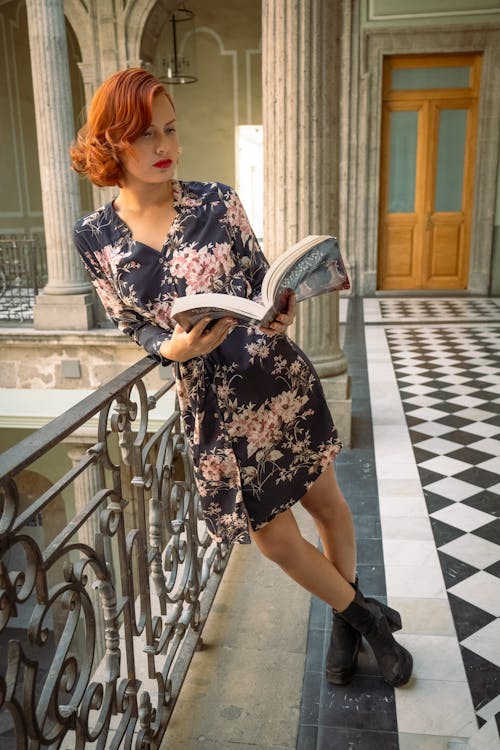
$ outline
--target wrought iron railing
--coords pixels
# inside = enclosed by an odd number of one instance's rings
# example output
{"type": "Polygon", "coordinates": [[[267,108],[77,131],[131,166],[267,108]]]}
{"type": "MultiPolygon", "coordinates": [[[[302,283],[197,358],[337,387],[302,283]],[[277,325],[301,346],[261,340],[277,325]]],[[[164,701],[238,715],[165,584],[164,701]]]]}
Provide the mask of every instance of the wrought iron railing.
{"type": "Polygon", "coordinates": [[[166,419],[153,417],[163,398],[174,402],[171,381],[149,398],[142,378],[157,365],[145,358],[53,421],[0,456],[0,722],[0,748],[31,748],[157,748],[166,728],[228,558],[228,551],[210,540],[203,524],[178,410],[174,406],[166,419]],[[69,443],[73,466],[43,487],[35,479],[37,467],[46,466],[51,450],[59,450],[69,443]]]}
{"type": "Polygon", "coordinates": [[[38,291],[47,283],[47,265],[46,254],[42,238],[37,236],[5,235],[0,235],[0,320],[12,320],[21,321],[33,319],[33,306],[38,291]]]}

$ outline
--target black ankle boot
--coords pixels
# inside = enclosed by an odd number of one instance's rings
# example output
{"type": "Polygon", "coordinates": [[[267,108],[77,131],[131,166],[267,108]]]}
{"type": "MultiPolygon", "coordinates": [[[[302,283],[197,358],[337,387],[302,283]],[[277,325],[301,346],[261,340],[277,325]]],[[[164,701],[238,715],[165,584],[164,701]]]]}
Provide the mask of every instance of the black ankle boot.
{"type": "MultiPolygon", "coordinates": [[[[332,628],[329,647],[327,654],[325,674],[328,682],[338,685],[343,685],[350,682],[357,668],[358,653],[361,645],[362,637],[359,631],[342,618],[336,610],[332,609],[332,628]]],[[[357,591],[358,581],[357,576],[355,583],[350,585],[357,591]]]]}
{"type": "Polygon", "coordinates": [[[399,613],[386,605],[371,598],[365,599],[359,590],[357,590],[354,599],[348,607],[338,615],[363,635],[371,646],[380,669],[385,680],[393,687],[398,687],[406,684],[410,679],[412,673],[413,661],[411,654],[393,638],[392,631],[401,627],[401,619],[399,613]]]}

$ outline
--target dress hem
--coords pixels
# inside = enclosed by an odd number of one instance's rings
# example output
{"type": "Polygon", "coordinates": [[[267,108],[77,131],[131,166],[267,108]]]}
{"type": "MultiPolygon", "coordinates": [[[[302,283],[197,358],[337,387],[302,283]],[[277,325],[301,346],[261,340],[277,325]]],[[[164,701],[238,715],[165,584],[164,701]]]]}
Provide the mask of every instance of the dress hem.
{"type": "MultiPolygon", "coordinates": [[[[255,527],[251,517],[247,511],[247,517],[251,526],[253,531],[258,531],[266,526],[283,512],[291,508],[303,499],[302,498],[307,494],[308,489],[304,489],[306,490],[299,496],[292,499],[287,503],[279,508],[277,512],[269,516],[266,520],[257,522],[259,523],[255,527]]],[[[330,463],[325,467],[320,467],[312,476],[311,487],[329,467],[330,463]]],[[[340,442],[335,445],[336,450],[332,457],[332,465],[335,460],[341,451],[343,446],[340,442]]],[[[250,536],[248,529],[238,536],[250,536]]],[[[250,543],[247,541],[239,542],[237,537],[233,543],[250,543]]]]}

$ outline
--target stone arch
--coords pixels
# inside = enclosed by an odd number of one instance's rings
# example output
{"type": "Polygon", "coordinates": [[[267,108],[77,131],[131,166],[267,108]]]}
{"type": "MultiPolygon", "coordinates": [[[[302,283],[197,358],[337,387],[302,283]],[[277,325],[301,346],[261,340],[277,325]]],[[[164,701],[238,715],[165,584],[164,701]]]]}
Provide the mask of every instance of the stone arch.
{"type": "Polygon", "coordinates": [[[91,32],[91,26],[90,17],[88,12],[80,0],[64,0],[64,11],[67,23],[71,28],[80,51],[80,62],[83,58],[83,50],[91,51],[94,47],[91,32]]]}
{"type": "Polygon", "coordinates": [[[151,63],[154,55],[161,32],[172,10],[181,5],[183,1],[175,0],[131,0],[127,5],[125,13],[128,41],[128,57],[130,61],[141,62],[146,64],[151,63]]]}

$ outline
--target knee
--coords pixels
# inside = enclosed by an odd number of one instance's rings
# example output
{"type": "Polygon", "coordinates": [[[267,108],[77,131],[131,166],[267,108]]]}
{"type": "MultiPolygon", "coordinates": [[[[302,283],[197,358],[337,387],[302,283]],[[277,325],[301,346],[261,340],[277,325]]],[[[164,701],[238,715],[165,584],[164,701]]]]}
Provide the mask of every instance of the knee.
{"type": "Polygon", "coordinates": [[[268,533],[264,529],[253,534],[253,538],[260,551],[265,557],[281,567],[286,569],[289,565],[291,560],[295,554],[295,545],[293,540],[276,534],[268,533]]]}
{"type": "Polygon", "coordinates": [[[342,494],[335,497],[329,496],[323,497],[320,502],[314,501],[308,502],[308,498],[304,498],[301,502],[306,511],[317,521],[324,524],[328,524],[335,521],[344,514],[350,512],[348,504],[342,494]]]}

